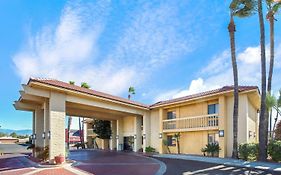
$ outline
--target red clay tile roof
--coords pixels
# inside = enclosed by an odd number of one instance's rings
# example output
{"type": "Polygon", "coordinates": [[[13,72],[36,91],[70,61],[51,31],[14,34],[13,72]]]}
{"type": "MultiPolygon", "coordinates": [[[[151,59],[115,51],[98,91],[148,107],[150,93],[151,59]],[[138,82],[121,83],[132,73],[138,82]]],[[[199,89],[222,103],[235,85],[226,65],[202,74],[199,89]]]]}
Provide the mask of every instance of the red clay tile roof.
{"type": "MultiPolygon", "coordinates": [[[[182,102],[180,101],[190,100],[194,98],[202,97],[210,95],[214,95],[218,93],[222,93],[227,92],[233,90],[233,86],[225,86],[221,88],[213,90],[203,92],[186,96],[169,100],[163,101],[158,102],[149,106],[150,105],[147,105],[120,97],[101,92],[94,90],[81,87],[76,85],[72,85],[68,83],[52,79],[34,78],[30,78],[28,84],[31,82],[37,82],[57,87],[75,91],[88,94],[91,95],[108,99],[118,101],[124,103],[133,105],[149,109],[150,108],[154,108],[163,105],[167,105],[171,103],[182,102]]],[[[257,89],[258,91],[258,86],[239,86],[239,90],[240,92],[252,90],[257,89]]]]}
{"type": "Polygon", "coordinates": [[[31,82],[37,82],[53,86],[66,89],[75,91],[88,94],[91,95],[108,99],[118,101],[124,103],[133,105],[145,108],[149,108],[149,106],[141,103],[130,100],[120,97],[115,96],[105,93],[94,90],[81,87],[76,85],[72,85],[68,83],[60,81],[53,79],[34,78],[33,78],[30,78],[28,84],[31,82]]]}
{"type": "MultiPolygon", "coordinates": [[[[218,93],[228,92],[229,91],[233,90],[233,86],[224,86],[224,87],[217,89],[203,92],[186,96],[169,100],[157,102],[157,103],[150,105],[151,108],[157,107],[163,105],[167,105],[172,103],[181,102],[186,100],[190,100],[194,98],[202,97],[210,95],[214,95],[218,93]]],[[[239,92],[247,91],[257,89],[258,91],[258,87],[256,86],[239,86],[239,92]]]]}

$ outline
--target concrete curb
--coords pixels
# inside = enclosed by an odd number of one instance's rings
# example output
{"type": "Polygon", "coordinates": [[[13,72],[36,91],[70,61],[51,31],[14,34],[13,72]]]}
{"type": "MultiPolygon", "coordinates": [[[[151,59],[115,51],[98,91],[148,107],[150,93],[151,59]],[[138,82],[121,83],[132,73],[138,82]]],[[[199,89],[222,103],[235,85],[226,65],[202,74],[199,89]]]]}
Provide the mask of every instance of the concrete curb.
{"type": "Polygon", "coordinates": [[[262,170],[268,170],[276,172],[281,172],[281,163],[277,163],[261,162],[255,161],[257,162],[251,162],[240,160],[233,159],[227,158],[221,158],[205,157],[189,155],[182,155],[166,154],[163,154],[159,155],[153,155],[153,157],[166,158],[174,159],[178,159],[187,160],[204,162],[209,163],[220,164],[224,165],[240,167],[247,168],[252,168],[262,170]]]}

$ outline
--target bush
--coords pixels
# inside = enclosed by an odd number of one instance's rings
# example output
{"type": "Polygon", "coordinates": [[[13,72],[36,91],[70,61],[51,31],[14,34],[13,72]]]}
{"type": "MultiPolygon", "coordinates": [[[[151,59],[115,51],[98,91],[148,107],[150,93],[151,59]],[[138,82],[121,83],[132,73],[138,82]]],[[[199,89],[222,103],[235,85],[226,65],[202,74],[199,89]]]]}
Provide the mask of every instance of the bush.
{"type": "Polygon", "coordinates": [[[204,157],[206,154],[204,153],[208,153],[208,156],[217,157],[219,153],[220,149],[221,150],[218,143],[210,143],[206,145],[206,147],[201,149],[202,153],[203,151],[204,157]]]}
{"type": "Polygon", "coordinates": [[[150,146],[148,147],[146,147],[145,150],[147,153],[151,153],[156,152],[156,149],[150,146]]]}
{"type": "Polygon", "coordinates": [[[270,143],[268,145],[268,152],[273,161],[280,162],[281,160],[281,141],[277,140],[279,141],[274,140],[276,141],[270,141],[270,143]]]}
{"type": "Polygon", "coordinates": [[[238,149],[239,157],[240,158],[244,160],[255,160],[257,159],[258,151],[258,144],[256,143],[243,143],[245,144],[240,144],[238,149]]]}

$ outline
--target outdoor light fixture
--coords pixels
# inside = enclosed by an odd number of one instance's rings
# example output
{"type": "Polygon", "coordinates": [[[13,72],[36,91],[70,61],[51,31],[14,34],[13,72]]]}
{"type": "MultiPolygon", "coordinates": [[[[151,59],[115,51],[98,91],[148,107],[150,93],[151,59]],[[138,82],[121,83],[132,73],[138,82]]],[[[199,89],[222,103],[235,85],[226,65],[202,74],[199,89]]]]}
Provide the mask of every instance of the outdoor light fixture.
{"type": "Polygon", "coordinates": [[[143,139],[146,139],[146,134],[143,134],[143,139]]]}
{"type": "Polygon", "coordinates": [[[116,135],[116,139],[119,139],[119,135],[116,135]]]}
{"type": "Polygon", "coordinates": [[[45,139],[45,132],[42,133],[42,138],[45,139]]]}
{"type": "Polygon", "coordinates": [[[112,139],[112,136],[110,136],[110,139],[112,139]]]}
{"type": "Polygon", "coordinates": [[[159,138],[162,139],[162,133],[159,133],[159,138]]]}
{"type": "Polygon", "coordinates": [[[48,134],[48,138],[51,139],[51,132],[49,130],[48,134]]]}
{"type": "Polygon", "coordinates": [[[134,139],[138,138],[136,137],[138,136],[134,135],[134,139]]]}
{"type": "Polygon", "coordinates": [[[219,130],[219,134],[218,132],[219,136],[220,137],[224,137],[224,130],[219,130]]]}
{"type": "Polygon", "coordinates": [[[32,135],[34,136],[34,140],[36,140],[36,134],[32,135]]]}

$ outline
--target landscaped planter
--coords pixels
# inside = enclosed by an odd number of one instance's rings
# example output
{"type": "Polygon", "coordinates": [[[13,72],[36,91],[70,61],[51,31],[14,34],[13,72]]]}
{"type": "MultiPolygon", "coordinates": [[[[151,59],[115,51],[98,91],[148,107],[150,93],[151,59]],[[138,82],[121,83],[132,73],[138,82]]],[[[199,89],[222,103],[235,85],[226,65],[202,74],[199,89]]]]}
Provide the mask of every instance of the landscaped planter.
{"type": "Polygon", "coordinates": [[[61,164],[65,161],[65,157],[62,155],[58,155],[60,156],[55,156],[55,160],[56,164],[61,164]]]}

